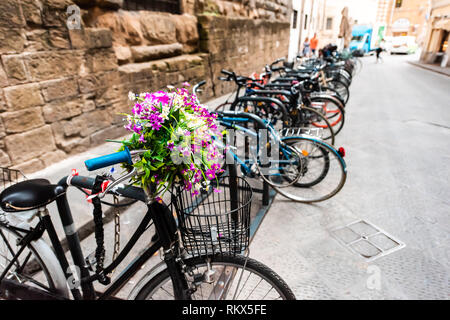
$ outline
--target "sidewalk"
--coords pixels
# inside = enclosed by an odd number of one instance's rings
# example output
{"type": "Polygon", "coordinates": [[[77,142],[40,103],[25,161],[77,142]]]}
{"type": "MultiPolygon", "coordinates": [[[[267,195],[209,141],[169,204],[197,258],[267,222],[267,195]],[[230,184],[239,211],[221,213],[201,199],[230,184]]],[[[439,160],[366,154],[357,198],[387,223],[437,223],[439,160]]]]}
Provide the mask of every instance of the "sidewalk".
{"type": "Polygon", "coordinates": [[[408,61],[408,63],[421,68],[435,72],[446,75],[446,76],[450,76],[450,67],[441,67],[437,65],[429,64],[422,63],[417,61],[408,61]]]}

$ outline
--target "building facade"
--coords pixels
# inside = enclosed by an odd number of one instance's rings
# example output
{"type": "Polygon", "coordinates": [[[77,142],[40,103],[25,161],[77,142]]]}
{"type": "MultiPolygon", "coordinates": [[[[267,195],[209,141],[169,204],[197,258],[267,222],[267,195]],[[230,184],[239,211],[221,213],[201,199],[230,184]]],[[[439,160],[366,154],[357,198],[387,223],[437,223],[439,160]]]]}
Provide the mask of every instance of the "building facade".
{"type": "Polygon", "coordinates": [[[421,55],[421,61],[425,63],[436,64],[440,65],[442,67],[450,67],[450,50],[448,44],[450,40],[450,0],[439,0],[437,1],[432,1],[432,7],[429,15],[427,32],[424,43],[421,55]]]}
{"type": "Polygon", "coordinates": [[[426,20],[430,7],[430,0],[390,0],[387,16],[387,23],[386,36],[412,36],[416,38],[416,42],[419,46],[423,45],[427,28],[426,20]]]}
{"type": "Polygon", "coordinates": [[[102,143],[108,138],[115,138],[126,134],[119,112],[129,112],[128,92],[154,91],[170,85],[180,85],[186,81],[193,83],[207,78],[208,84],[203,98],[218,96],[233,89],[233,84],[217,81],[221,68],[227,68],[243,74],[261,70],[265,64],[287,54],[289,41],[290,0],[99,0],[0,0],[0,166],[21,169],[26,173],[35,171],[102,143]]]}

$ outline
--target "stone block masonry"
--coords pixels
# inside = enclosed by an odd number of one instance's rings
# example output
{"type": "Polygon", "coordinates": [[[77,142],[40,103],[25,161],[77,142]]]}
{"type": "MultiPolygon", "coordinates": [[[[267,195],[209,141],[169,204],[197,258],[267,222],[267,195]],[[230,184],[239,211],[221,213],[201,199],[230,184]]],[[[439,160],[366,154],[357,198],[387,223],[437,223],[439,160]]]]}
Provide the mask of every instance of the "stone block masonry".
{"type": "Polygon", "coordinates": [[[219,17],[207,15],[203,15],[198,17],[201,39],[200,46],[201,50],[208,53],[210,70],[210,76],[214,85],[215,93],[218,96],[222,95],[235,88],[235,83],[220,81],[217,78],[221,75],[220,71],[223,69],[234,71],[238,74],[247,76],[254,72],[261,73],[265,65],[281,57],[285,57],[288,51],[289,39],[289,23],[277,21],[253,19],[219,17]]]}
{"type": "Polygon", "coordinates": [[[121,113],[130,111],[128,92],[156,91],[170,85],[181,86],[183,82],[193,83],[206,79],[208,83],[200,99],[205,100],[231,91],[235,86],[217,80],[223,67],[245,75],[255,71],[260,72],[265,64],[287,53],[289,26],[285,18],[290,3],[283,0],[257,1],[212,1],[216,4],[205,9],[206,0],[183,0],[184,14],[178,15],[158,12],[121,10],[123,1],[45,0],[0,0],[0,166],[17,168],[26,173],[33,172],[104,142],[108,138],[113,139],[125,135],[121,113]],[[75,3],[81,7],[81,28],[73,31],[67,28],[67,7],[75,3]],[[220,11],[212,15],[207,12],[212,7],[220,11]]]}

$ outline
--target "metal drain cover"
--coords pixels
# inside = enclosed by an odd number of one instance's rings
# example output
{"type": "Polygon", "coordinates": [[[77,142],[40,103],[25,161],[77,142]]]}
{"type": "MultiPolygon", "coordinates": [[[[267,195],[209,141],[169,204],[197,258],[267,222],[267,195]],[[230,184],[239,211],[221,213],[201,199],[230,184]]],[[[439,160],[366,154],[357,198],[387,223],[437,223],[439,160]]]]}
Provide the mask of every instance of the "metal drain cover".
{"type": "Polygon", "coordinates": [[[368,261],[372,261],[380,257],[391,253],[406,246],[401,242],[367,221],[361,220],[357,220],[345,226],[337,228],[331,231],[332,236],[350,250],[366,259],[368,261]]]}

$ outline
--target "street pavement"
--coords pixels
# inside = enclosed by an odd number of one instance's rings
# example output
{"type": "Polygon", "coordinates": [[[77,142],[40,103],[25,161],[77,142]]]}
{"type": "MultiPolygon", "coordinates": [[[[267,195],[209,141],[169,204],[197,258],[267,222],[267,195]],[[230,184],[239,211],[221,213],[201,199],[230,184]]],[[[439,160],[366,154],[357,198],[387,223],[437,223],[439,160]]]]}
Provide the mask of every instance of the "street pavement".
{"type": "MultiPolygon", "coordinates": [[[[384,63],[375,64],[375,57],[363,57],[363,69],[352,82],[350,99],[346,109],[346,122],[343,130],[337,137],[336,147],[345,147],[348,172],[346,184],[340,193],[330,200],[312,205],[296,203],[277,196],[250,246],[250,256],[266,264],[278,273],[290,286],[298,299],[450,299],[449,277],[450,271],[449,259],[450,159],[450,78],[409,64],[410,56],[384,56],[384,63]],[[375,243],[376,237],[370,237],[371,230],[379,230],[377,246],[386,250],[370,260],[360,254],[373,255],[373,249],[365,240],[375,243]],[[356,238],[364,240],[351,246],[345,245],[356,238]]],[[[81,162],[87,158],[112,152],[118,146],[106,144],[51,167],[32,176],[46,176],[55,182],[75,168],[86,175],[81,162]]],[[[122,248],[145,213],[144,204],[135,204],[121,214],[121,238],[122,248]]],[[[78,191],[70,190],[69,197],[77,227],[92,219],[90,206],[78,191]]],[[[151,227],[140,240],[127,259],[118,267],[114,277],[142,250],[148,246],[153,232],[151,227]]],[[[117,296],[124,299],[141,276],[161,259],[155,255],[117,296]]],[[[106,261],[110,261],[114,236],[113,221],[105,225],[106,261]]],[[[81,242],[86,255],[95,249],[94,236],[90,235],[81,242]]],[[[104,286],[96,285],[97,290],[104,290],[104,286]]],[[[214,106],[220,100],[208,103],[214,106]]],[[[53,221],[59,224],[55,215],[53,221]]]]}

